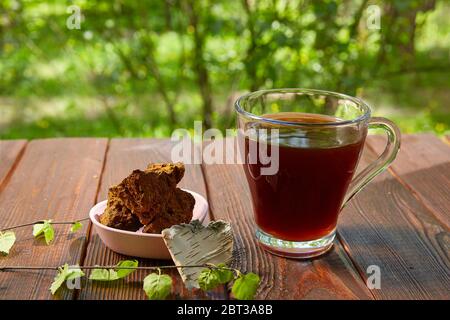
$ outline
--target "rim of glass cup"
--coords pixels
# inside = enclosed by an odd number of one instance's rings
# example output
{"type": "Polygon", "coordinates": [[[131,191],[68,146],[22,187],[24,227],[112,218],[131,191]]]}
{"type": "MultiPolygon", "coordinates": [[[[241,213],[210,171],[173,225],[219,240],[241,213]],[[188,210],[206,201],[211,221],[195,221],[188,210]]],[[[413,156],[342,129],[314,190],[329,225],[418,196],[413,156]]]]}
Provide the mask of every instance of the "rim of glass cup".
{"type": "Polygon", "coordinates": [[[339,126],[357,123],[370,118],[371,114],[371,109],[368,104],[359,98],[336,92],[323,90],[302,88],[282,88],[278,89],[268,89],[251,92],[243,95],[236,100],[235,107],[236,112],[251,119],[272,124],[287,126],[339,126]],[[243,102],[251,98],[255,98],[268,93],[299,93],[317,95],[325,95],[348,100],[354,103],[362,109],[364,113],[356,118],[348,120],[343,120],[332,122],[321,123],[301,122],[294,122],[272,119],[257,115],[247,111],[242,106],[242,102],[243,102]]]}

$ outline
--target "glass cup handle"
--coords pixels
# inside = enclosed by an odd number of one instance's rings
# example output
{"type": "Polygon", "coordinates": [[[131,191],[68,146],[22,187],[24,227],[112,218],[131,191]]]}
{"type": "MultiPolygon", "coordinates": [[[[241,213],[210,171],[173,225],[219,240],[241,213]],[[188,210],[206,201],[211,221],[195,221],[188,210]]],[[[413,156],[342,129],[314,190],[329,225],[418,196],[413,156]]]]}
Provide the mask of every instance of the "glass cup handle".
{"type": "Polygon", "coordinates": [[[377,160],[374,161],[361,172],[353,178],[346,195],[342,207],[343,207],[361,190],[373,179],[382,172],[392,163],[396,156],[400,147],[400,136],[401,136],[399,128],[391,121],[385,118],[379,117],[372,117],[368,122],[369,128],[382,129],[386,131],[387,135],[387,144],[384,150],[377,160]]]}

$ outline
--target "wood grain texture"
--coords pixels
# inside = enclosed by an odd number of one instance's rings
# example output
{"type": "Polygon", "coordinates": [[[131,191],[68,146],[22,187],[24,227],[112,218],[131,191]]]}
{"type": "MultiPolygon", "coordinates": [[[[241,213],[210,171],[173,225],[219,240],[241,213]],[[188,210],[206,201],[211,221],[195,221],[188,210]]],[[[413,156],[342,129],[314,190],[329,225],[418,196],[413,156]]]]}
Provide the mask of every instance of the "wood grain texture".
{"type": "Polygon", "coordinates": [[[274,299],[373,299],[371,295],[338,241],[331,251],[321,258],[308,261],[304,261],[281,258],[267,253],[259,247],[254,236],[254,222],[250,194],[243,170],[242,165],[234,165],[214,164],[212,165],[202,165],[208,190],[210,206],[214,219],[221,219],[232,222],[235,238],[235,256],[233,266],[245,272],[254,272],[261,276],[261,285],[256,298],[265,300],[274,299]]]}
{"type": "MultiPolygon", "coordinates": [[[[371,265],[376,265],[380,267],[381,275],[381,290],[375,289],[371,290],[377,299],[450,299],[450,263],[449,259],[450,245],[450,235],[447,228],[401,183],[387,171],[379,176],[354,198],[341,213],[338,230],[339,235],[345,249],[357,267],[362,277],[368,279],[367,268],[371,265]]],[[[361,166],[365,166],[377,156],[369,149],[361,160],[361,166]]],[[[397,167],[408,167],[412,163],[403,163],[401,157],[395,161],[397,167]]],[[[409,138],[403,141],[403,148],[408,149],[409,138]]]]}
{"type": "MultiPolygon", "coordinates": [[[[27,145],[26,150],[7,184],[0,194],[0,206],[1,228],[43,219],[53,219],[53,221],[69,221],[87,217],[90,208],[94,203],[97,190],[107,143],[107,139],[50,139],[46,140],[34,140],[27,145]]],[[[5,266],[23,265],[28,266],[58,266],[65,263],[74,264],[79,264],[86,238],[87,224],[76,234],[69,234],[69,226],[55,226],[55,240],[49,247],[40,239],[33,239],[32,232],[32,226],[15,230],[17,240],[9,255],[0,257],[0,265],[5,266]]],[[[52,299],[49,289],[55,275],[54,271],[20,271],[15,272],[0,272],[0,299],[52,299]]],[[[71,298],[74,292],[67,289],[60,289],[57,298],[71,298]]]]}
{"type": "Polygon", "coordinates": [[[4,187],[1,187],[5,184],[8,177],[12,172],[22,153],[27,143],[26,140],[2,140],[0,143],[0,190],[4,187]]]}
{"type": "MultiPolygon", "coordinates": [[[[203,169],[198,165],[188,167],[183,186],[208,196],[214,218],[231,221],[234,227],[237,256],[234,265],[243,271],[252,271],[261,275],[262,283],[257,298],[262,299],[450,299],[450,236],[447,221],[449,215],[448,206],[448,145],[429,135],[403,136],[402,149],[391,170],[379,176],[351,201],[341,214],[338,229],[339,239],[331,252],[321,258],[304,262],[275,257],[262,251],[257,245],[253,235],[254,226],[250,196],[241,165],[204,165],[203,169]],[[381,269],[381,290],[368,290],[364,282],[368,276],[366,270],[369,265],[378,265],[381,269]]],[[[107,139],[51,139],[28,142],[10,142],[0,141],[0,181],[3,175],[3,188],[0,183],[0,228],[45,218],[61,221],[85,218],[92,204],[106,198],[107,188],[127,175],[134,168],[144,168],[150,161],[169,161],[171,142],[155,139],[123,139],[111,141],[103,173],[102,169],[107,143],[107,139]],[[99,183],[101,192],[96,197],[99,183]]],[[[71,264],[113,264],[126,257],[116,254],[105,248],[92,229],[85,259],[83,255],[88,229],[86,224],[77,234],[69,234],[69,226],[56,226],[56,241],[48,248],[42,241],[33,239],[30,226],[16,231],[17,241],[9,256],[0,257],[0,265],[26,265],[33,266],[71,264]]],[[[25,272],[0,272],[0,299],[51,299],[48,289],[55,275],[53,271],[29,271],[25,272]]],[[[106,299],[145,299],[141,284],[145,274],[136,272],[127,279],[108,284],[95,284],[84,281],[81,290],[75,293],[66,289],[60,291],[57,298],[106,299]]],[[[198,292],[189,293],[185,290],[177,273],[172,271],[175,282],[172,298],[227,298],[226,290],[218,290],[206,296],[198,292]]],[[[381,150],[383,142],[371,137],[361,160],[361,167],[376,157],[374,150],[381,150]]],[[[167,264],[167,261],[141,260],[141,265],[167,264]]]]}
{"type": "MultiPolygon", "coordinates": [[[[442,140],[431,134],[416,134],[414,135],[405,135],[402,140],[402,145],[396,161],[391,166],[392,173],[408,188],[412,191],[415,196],[442,222],[450,229],[450,146],[446,145],[442,140]]],[[[369,139],[369,145],[377,152],[381,152],[386,140],[379,136],[375,136],[369,139]]]]}
{"type": "MultiPolygon", "coordinates": [[[[124,178],[134,169],[140,168],[144,170],[150,162],[169,162],[172,144],[169,140],[151,139],[113,139],[110,143],[98,197],[98,202],[107,198],[107,191],[110,186],[120,182],[124,178]]],[[[149,271],[137,271],[125,279],[110,283],[88,283],[79,293],[78,299],[147,299],[142,288],[142,280],[149,271]]],[[[115,264],[120,260],[130,258],[113,252],[104,246],[97,234],[92,229],[84,265],[108,265],[115,264]]],[[[226,292],[220,289],[206,296],[200,291],[190,292],[186,290],[176,270],[168,270],[163,271],[171,275],[174,281],[172,298],[190,299],[195,298],[226,298],[226,292]]],[[[206,196],[206,189],[200,165],[187,165],[185,176],[179,185],[206,196]]],[[[139,259],[140,265],[145,266],[174,264],[172,261],[160,261],[148,259],[139,259]]]]}

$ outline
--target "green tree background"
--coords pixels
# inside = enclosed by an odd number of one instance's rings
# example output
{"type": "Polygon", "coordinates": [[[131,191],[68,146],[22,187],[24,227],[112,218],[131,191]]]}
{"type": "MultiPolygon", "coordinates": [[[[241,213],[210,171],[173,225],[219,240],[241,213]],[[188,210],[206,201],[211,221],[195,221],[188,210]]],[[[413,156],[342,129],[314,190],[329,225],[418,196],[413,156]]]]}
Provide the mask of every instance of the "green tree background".
{"type": "Polygon", "coordinates": [[[27,138],[67,136],[169,136],[175,127],[192,128],[194,120],[203,120],[205,125],[224,129],[234,126],[233,102],[241,93],[266,88],[297,87],[318,88],[356,95],[367,100],[376,114],[392,118],[405,133],[429,131],[442,135],[450,131],[450,0],[397,0],[393,1],[305,0],[84,0],[74,1],[0,0],[0,138],[27,138]],[[83,14],[80,29],[69,29],[66,25],[71,4],[78,6],[83,14]],[[377,5],[381,12],[381,29],[368,28],[371,5],[377,5]]]}

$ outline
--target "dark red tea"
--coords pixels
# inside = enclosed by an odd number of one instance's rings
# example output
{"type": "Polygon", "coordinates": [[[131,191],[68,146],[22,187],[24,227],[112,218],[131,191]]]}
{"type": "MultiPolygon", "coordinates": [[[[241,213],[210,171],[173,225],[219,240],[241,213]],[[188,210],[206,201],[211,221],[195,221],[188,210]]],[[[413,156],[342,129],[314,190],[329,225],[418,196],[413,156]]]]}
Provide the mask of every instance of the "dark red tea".
{"type": "MultiPolygon", "coordinates": [[[[259,228],[263,231],[279,239],[294,241],[305,241],[319,239],[331,233],[336,226],[338,215],[346,192],[354,173],[364,141],[364,136],[354,143],[334,147],[319,147],[300,143],[296,145],[289,136],[280,136],[279,159],[279,169],[277,174],[264,176],[259,175],[261,164],[245,164],[244,167],[252,196],[256,222],[259,228]],[[285,138],[287,146],[282,142],[285,138]]],[[[336,118],[326,116],[296,113],[279,113],[263,116],[267,118],[295,122],[323,123],[336,121],[336,118]]],[[[246,138],[246,154],[249,149],[249,140],[246,138]]]]}

